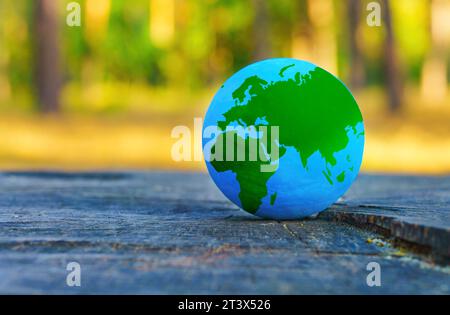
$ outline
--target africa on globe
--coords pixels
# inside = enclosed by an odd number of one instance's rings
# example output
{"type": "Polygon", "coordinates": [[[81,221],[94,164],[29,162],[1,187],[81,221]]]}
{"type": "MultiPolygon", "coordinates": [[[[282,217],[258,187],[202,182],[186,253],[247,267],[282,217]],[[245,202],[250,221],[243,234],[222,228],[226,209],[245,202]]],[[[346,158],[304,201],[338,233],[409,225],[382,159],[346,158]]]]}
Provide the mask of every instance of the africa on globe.
{"type": "Polygon", "coordinates": [[[247,66],[230,77],[218,90],[209,107],[204,120],[202,146],[208,172],[215,183],[225,196],[242,209],[259,217],[279,220],[304,218],[324,210],[339,199],[349,188],[357,176],[362,160],[364,145],[364,127],[361,112],[349,89],[337,78],[325,70],[309,62],[287,58],[277,58],[264,60],[247,66]]]}

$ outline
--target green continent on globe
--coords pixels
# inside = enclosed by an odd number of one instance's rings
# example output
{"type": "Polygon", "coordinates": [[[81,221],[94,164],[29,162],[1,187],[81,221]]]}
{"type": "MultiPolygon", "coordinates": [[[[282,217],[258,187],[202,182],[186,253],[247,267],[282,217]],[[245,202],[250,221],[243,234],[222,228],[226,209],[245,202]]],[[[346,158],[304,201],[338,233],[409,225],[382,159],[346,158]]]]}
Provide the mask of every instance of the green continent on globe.
{"type": "MultiPolygon", "coordinates": [[[[266,196],[268,192],[266,184],[269,179],[275,172],[261,172],[260,165],[269,164],[272,162],[269,158],[267,161],[256,160],[258,161],[251,161],[248,159],[240,162],[237,158],[237,152],[240,150],[245,150],[245,157],[249,157],[250,140],[247,136],[244,140],[241,136],[242,142],[235,140],[234,143],[234,160],[230,161],[220,158],[224,161],[213,160],[211,163],[217,172],[233,171],[236,175],[236,179],[240,186],[239,198],[241,202],[242,208],[251,213],[255,213],[258,209],[262,202],[262,198],[266,196]],[[245,147],[240,147],[242,143],[245,147]]],[[[223,138],[232,137],[241,137],[234,131],[230,131],[219,135],[211,150],[212,153],[216,153],[216,144],[219,143],[223,144],[227,141],[223,138]]],[[[286,149],[280,146],[279,151],[280,156],[284,155],[286,149]]],[[[223,156],[226,156],[227,151],[227,147],[223,146],[223,156]]],[[[270,145],[267,150],[271,150],[270,145]]]]}
{"type": "MultiPolygon", "coordinates": [[[[308,170],[307,160],[314,153],[318,151],[325,160],[327,167],[323,174],[329,183],[333,186],[333,180],[341,182],[345,179],[345,173],[340,173],[336,178],[332,178],[329,167],[336,165],[335,153],[345,148],[348,143],[347,129],[351,128],[356,133],[356,125],[362,121],[362,116],[352,95],[342,83],[326,71],[317,67],[302,76],[298,71],[292,79],[284,79],[284,72],[292,66],[286,66],[279,70],[280,81],[267,82],[255,75],[248,78],[231,94],[236,104],[224,114],[225,119],[217,122],[218,127],[223,130],[232,123],[237,124],[243,127],[267,125],[269,131],[271,126],[279,126],[279,159],[285,154],[287,147],[293,147],[298,153],[303,167],[308,170]]],[[[261,172],[260,168],[261,164],[279,162],[273,161],[223,161],[212,159],[211,164],[217,172],[231,171],[236,174],[236,179],[240,186],[239,198],[243,209],[251,213],[256,213],[264,198],[268,193],[267,182],[276,171],[270,172],[261,172]]],[[[215,143],[224,143],[222,136],[227,136],[227,131],[218,137],[215,143]]],[[[235,153],[238,149],[239,141],[234,141],[235,153]]],[[[245,141],[248,151],[248,136],[245,141]]],[[[216,150],[214,144],[212,151],[216,150]]]]}

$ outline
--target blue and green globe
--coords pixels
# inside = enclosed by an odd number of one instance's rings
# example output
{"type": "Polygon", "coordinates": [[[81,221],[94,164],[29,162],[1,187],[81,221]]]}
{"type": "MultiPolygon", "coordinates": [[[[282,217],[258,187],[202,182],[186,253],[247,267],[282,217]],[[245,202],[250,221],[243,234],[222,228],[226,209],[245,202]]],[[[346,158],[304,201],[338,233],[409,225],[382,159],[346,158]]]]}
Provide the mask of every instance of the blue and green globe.
{"type": "Polygon", "coordinates": [[[208,171],[214,182],[227,198],[244,210],[260,217],[280,220],[304,218],[324,210],[339,199],[349,188],[357,176],[362,160],[364,145],[364,128],[362,116],[357,104],[348,88],[337,78],[325,70],[309,62],[287,58],[275,58],[261,61],[250,65],[237,72],[223,84],[214,97],[206,114],[203,129],[203,151],[208,171]]]}

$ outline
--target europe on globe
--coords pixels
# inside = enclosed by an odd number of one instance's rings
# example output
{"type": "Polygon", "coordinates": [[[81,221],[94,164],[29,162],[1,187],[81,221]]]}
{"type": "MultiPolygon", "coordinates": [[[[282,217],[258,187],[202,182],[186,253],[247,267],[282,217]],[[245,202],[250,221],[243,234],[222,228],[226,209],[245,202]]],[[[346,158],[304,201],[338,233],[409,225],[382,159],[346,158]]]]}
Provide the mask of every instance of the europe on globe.
{"type": "Polygon", "coordinates": [[[362,160],[364,145],[364,127],[361,112],[349,89],[337,78],[325,70],[309,62],[288,58],[275,58],[254,63],[242,69],[230,77],[218,90],[209,107],[204,120],[202,146],[208,172],[215,183],[225,196],[242,209],[259,217],[282,220],[303,218],[324,210],[339,199],[349,188],[357,176],[362,160]]]}

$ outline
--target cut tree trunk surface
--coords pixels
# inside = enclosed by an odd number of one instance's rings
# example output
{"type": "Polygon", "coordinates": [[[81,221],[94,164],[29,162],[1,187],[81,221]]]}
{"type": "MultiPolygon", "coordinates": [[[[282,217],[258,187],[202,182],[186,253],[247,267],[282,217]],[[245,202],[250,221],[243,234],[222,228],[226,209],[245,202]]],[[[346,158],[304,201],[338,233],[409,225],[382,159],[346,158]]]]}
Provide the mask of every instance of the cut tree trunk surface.
{"type": "Polygon", "coordinates": [[[450,177],[439,177],[361,175],[343,199],[314,219],[279,222],[259,219],[243,212],[222,196],[206,173],[149,172],[60,173],[54,172],[2,172],[0,178],[0,293],[69,293],[232,294],[288,294],[361,293],[366,294],[389,293],[450,293],[449,241],[450,235],[450,177]],[[66,284],[67,264],[74,261],[81,265],[81,287],[71,287],[66,284]],[[367,286],[366,278],[371,271],[366,269],[369,262],[378,262],[381,269],[381,286],[367,286]]]}

